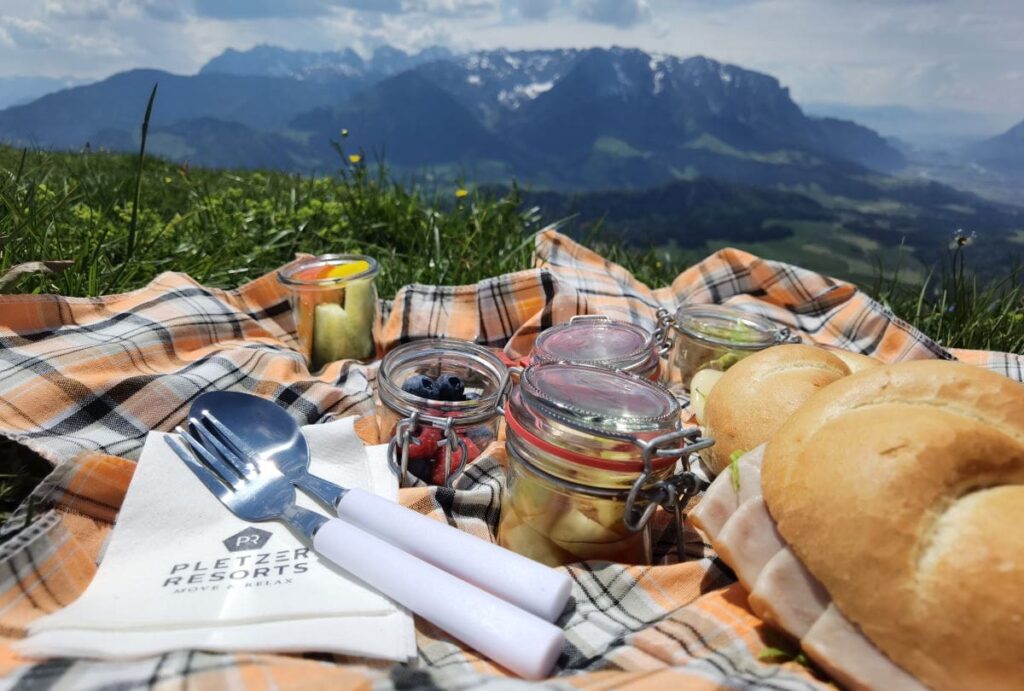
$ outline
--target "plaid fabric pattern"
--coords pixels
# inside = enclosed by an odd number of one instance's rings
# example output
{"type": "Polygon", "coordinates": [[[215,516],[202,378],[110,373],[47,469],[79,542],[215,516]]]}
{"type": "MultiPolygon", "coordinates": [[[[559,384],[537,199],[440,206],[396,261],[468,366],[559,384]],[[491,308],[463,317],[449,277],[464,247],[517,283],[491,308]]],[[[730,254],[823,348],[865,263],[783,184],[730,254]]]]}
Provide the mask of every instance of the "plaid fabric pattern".
{"type": "MultiPolygon", "coordinates": [[[[0,296],[0,435],[49,460],[55,469],[4,527],[0,554],[0,678],[15,688],[221,688],[228,685],[246,688],[505,688],[510,682],[498,669],[418,619],[419,665],[400,666],[321,655],[225,655],[188,651],[124,663],[64,659],[33,662],[18,658],[9,647],[33,620],[74,600],[88,585],[149,430],[169,430],[182,420],[193,397],[209,390],[243,390],[273,399],[303,424],[373,412],[374,365],[335,363],[313,377],[295,348],[294,327],[285,294],[271,274],[232,292],[206,288],[184,275],[167,273],[139,291],[96,299],[43,296],[0,296]]],[[[381,351],[417,338],[448,336],[502,348],[513,358],[527,354],[537,333],[576,314],[605,314],[653,329],[656,309],[690,303],[734,303],[790,327],[807,341],[841,346],[892,361],[917,358],[959,358],[1024,381],[1024,357],[1011,354],[945,350],[845,282],[727,248],[685,271],[668,287],[651,291],[626,271],[551,230],[537,236],[536,268],[459,287],[407,286],[383,309],[378,331],[381,351]]],[[[770,663],[757,659],[760,651],[779,642],[747,609],[742,591],[698,533],[687,531],[687,562],[675,563],[667,516],[658,515],[655,528],[660,559],[657,566],[644,567],[592,562],[567,568],[574,581],[573,598],[561,621],[569,641],[548,688],[664,687],[709,688],[748,686],[779,689],[813,689],[829,683],[797,663],[770,663]]],[[[494,444],[453,489],[413,488],[401,491],[403,503],[489,540],[494,535],[504,483],[502,448],[494,444]]]]}

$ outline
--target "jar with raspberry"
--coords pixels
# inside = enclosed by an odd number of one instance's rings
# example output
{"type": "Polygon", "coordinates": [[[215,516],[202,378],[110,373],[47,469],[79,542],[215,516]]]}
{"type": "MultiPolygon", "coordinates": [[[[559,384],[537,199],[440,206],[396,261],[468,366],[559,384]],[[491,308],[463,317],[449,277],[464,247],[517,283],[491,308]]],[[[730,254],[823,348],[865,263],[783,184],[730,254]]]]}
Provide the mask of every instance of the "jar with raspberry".
{"type": "Polygon", "coordinates": [[[499,356],[488,348],[466,341],[451,339],[430,339],[407,343],[394,349],[383,358],[378,374],[378,419],[382,439],[389,440],[388,457],[390,465],[399,475],[401,487],[422,483],[447,486],[498,437],[502,403],[510,383],[510,371],[499,356]]]}

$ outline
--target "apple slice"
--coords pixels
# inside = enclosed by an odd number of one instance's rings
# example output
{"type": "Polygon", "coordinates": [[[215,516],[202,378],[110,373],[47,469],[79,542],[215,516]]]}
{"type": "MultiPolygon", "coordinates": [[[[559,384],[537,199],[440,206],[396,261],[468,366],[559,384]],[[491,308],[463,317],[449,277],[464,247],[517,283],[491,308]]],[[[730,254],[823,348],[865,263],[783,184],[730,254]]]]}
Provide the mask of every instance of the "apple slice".
{"type": "Polygon", "coordinates": [[[314,312],[313,340],[312,357],[315,369],[335,360],[346,359],[363,359],[371,356],[374,351],[372,335],[372,316],[368,320],[365,313],[351,313],[340,305],[333,303],[324,303],[316,306],[314,312]]]}
{"type": "Polygon", "coordinates": [[[724,372],[711,369],[702,369],[695,374],[692,379],[690,384],[691,398],[691,408],[699,423],[703,424],[705,405],[709,394],[714,386],[718,383],[719,379],[723,376],[724,372]]]}

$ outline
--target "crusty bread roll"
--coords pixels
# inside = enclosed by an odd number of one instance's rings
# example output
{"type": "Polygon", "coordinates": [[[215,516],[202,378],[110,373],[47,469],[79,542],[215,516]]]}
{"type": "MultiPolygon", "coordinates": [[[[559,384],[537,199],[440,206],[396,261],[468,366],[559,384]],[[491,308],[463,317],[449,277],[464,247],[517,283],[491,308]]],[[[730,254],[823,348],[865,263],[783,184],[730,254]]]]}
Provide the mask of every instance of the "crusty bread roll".
{"type": "Polygon", "coordinates": [[[851,371],[842,360],[824,349],[808,345],[778,345],[750,355],[729,368],[708,393],[701,422],[705,427],[706,436],[715,439],[715,445],[701,452],[703,460],[716,475],[727,467],[734,452],[746,452],[767,441],[791,413],[819,389],[849,375],[851,371]]]}
{"type": "Polygon", "coordinates": [[[914,361],[864,370],[829,386],[813,396],[785,422],[767,445],[761,478],[763,497],[781,535],[811,572],[822,583],[840,611],[897,664],[933,689],[1020,689],[1024,683],[1024,386],[1000,375],[968,365],[941,361],[914,361]]]}
{"type": "Polygon", "coordinates": [[[852,374],[868,368],[880,366],[884,363],[880,360],[871,356],[861,354],[837,348],[826,348],[828,352],[834,355],[845,363],[852,374]]]}

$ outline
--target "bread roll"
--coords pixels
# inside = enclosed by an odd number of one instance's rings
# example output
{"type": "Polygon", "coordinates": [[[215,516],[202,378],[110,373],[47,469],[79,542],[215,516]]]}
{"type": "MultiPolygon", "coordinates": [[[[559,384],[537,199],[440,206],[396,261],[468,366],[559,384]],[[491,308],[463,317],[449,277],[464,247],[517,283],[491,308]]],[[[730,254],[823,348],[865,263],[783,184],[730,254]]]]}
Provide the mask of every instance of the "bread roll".
{"type": "Polygon", "coordinates": [[[874,357],[844,350],[839,348],[827,348],[826,350],[844,362],[852,373],[855,373],[868,368],[880,366],[884,364],[882,361],[874,357]]]}
{"type": "Polygon", "coordinates": [[[819,389],[850,374],[850,369],[842,360],[824,349],[807,345],[778,345],[750,355],[728,369],[707,395],[702,422],[707,436],[715,439],[715,444],[702,452],[702,459],[716,475],[729,465],[732,453],[749,451],[769,439],[790,414],[819,389]]]}
{"type": "Polygon", "coordinates": [[[1020,689],[1024,680],[1024,386],[997,374],[964,364],[941,361],[916,361],[867,369],[826,387],[786,420],[767,446],[762,472],[762,493],[780,533],[808,569],[824,586],[840,611],[893,661],[933,689],[1020,689]]]}

